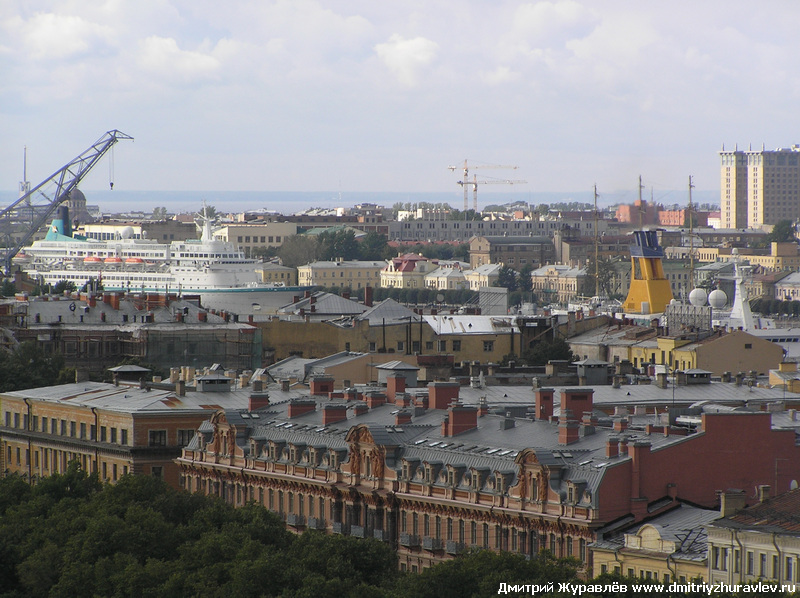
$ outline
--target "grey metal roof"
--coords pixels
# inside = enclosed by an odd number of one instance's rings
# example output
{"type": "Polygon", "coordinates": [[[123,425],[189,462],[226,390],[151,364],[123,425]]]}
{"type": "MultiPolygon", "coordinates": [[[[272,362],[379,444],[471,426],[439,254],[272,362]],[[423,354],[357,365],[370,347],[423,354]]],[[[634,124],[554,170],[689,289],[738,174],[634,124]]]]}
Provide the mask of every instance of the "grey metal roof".
{"type": "Polygon", "coordinates": [[[357,320],[368,320],[371,326],[375,326],[383,324],[407,324],[409,321],[418,322],[420,317],[411,310],[390,298],[387,299],[373,306],[354,318],[357,320]]]}

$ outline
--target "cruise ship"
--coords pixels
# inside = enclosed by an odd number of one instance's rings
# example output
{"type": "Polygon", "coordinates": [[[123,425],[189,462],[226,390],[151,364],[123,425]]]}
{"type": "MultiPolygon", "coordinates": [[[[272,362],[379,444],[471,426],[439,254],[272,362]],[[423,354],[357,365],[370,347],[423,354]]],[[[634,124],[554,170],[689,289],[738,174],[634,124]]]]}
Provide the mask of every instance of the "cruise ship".
{"type": "Polygon", "coordinates": [[[233,243],[213,239],[211,221],[204,213],[200,215],[201,239],[161,243],[154,240],[133,238],[133,229],[124,229],[119,238],[111,240],[90,239],[72,232],[67,206],[61,206],[44,239],[36,241],[14,260],[35,280],[54,285],[61,281],[72,281],[78,289],[90,281],[96,281],[107,291],[154,292],[198,295],[204,308],[222,310],[239,314],[272,313],[309,288],[262,282],[257,271],[259,260],[248,258],[233,243]]]}

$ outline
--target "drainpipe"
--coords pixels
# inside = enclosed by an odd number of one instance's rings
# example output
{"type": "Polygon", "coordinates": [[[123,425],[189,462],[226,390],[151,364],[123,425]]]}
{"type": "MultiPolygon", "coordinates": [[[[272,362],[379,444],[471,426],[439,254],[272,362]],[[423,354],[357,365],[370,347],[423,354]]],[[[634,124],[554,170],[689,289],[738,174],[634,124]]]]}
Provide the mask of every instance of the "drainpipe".
{"type": "Polygon", "coordinates": [[[95,435],[94,439],[95,447],[94,471],[92,473],[99,473],[99,448],[97,444],[99,437],[99,418],[96,407],[91,407],[91,410],[94,415],[95,423],[95,435]]]}
{"type": "Polygon", "coordinates": [[[772,543],[776,550],[778,557],[778,563],[777,571],[772,571],[776,581],[780,581],[782,579],[781,575],[783,566],[782,559],[782,554],[777,544],[776,539],[776,533],[772,532],[772,543]]]}
{"type": "Polygon", "coordinates": [[[23,400],[27,407],[27,424],[26,428],[27,446],[27,472],[29,484],[33,486],[32,465],[33,454],[32,447],[32,443],[30,433],[31,429],[32,417],[31,405],[28,398],[24,398],[23,400]]]}
{"type": "MultiPolygon", "coordinates": [[[[738,536],[738,530],[732,529],[731,531],[733,540],[735,541],[739,548],[739,562],[737,563],[738,569],[738,580],[736,581],[741,581],[744,574],[743,560],[745,556],[745,552],[743,548],[742,544],[738,536]]],[[[733,570],[731,574],[733,576],[733,570]]]]}
{"type": "Polygon", "coordinates": [[[666,561],[666,565],[668,569],[671,573],[673,584],[678,582],[677,570],[677,566],[673,559],[674,553],[667,556],[666,561]],[[675,563],[675,568],[670,566],[671,561],[674,565],[675,563]]]}

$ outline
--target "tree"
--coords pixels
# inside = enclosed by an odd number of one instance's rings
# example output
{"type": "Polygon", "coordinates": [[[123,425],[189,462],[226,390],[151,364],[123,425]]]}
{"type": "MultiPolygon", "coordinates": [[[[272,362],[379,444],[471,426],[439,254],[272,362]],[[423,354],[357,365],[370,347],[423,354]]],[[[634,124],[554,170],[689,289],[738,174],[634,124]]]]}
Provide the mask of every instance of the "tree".
{"type": "Polygon", "coordinates": [[[531,292],[533,289],[533,283],[532,279],[531,274],[534,269],[532,265],[528,263],[524,265],[521,269],[519,273],[518,286],[519,290],[526,292],[531,292]]]}
{"type": "Polygon", "coordinates": [[[386,235],[372,231],[363,237],[359,243],[359,259],[364,260],[380,261],[386,259],[390,256],[391,251],[389,247],[386,235]]]}
{"type": "Polygon", "coordinates": [[[575,361],[575,357],[568,344],[564,339],[558,338],[551,342],[541,341],[532,347],[522,352],[522,359],[529,365],[545,365],[551,360],[558,360],[575,361]]]}
{"type": "Polygon", "coordinates": [[[787,242],[796,241],[796,238],[794,226],[790,220],[781,220],[773,226],[772,231],[766,236],[765,241],[768,244],[774,242],[787,242]]]}
{"type": "Polygon", "coordinates": [[[205,205],[200,209],[200,215],[204,215],[208,218],[213,221],[217,215],[217,211],[214,205],[207,205],[203,204],[205,205]]]}
{"type": "Polygon", "coordinates": [[[18,346],[14,352],[10,353],[0,352],[0,392],[55,385],[64,366],[64,358],[59,354],[46,354],[42,348],[33,341],[26,341],[18,346]]]}
{"type": "Polygon", "coordinates": [[[12,297],[16,294],[16,289],[13,280],[9,279],[4,279],[0,288],[0,294],[4,297],[12,297]]]}
{"type": "Polygon", "coordinates": [[[325,261],[335,259],[352,260],[357,258],[359,254],[359,245],[355,238],[355,232],[351,229],[343,229],[334,232],[326,231],[320,234],[318,238],[317,255],[317,259],[325,261]]]}
{"type": "Polygon", "coordinates": [[[74,282],[70,280],[59,280],[53,288],[53,293],[60,295],[66,292],[76,292],[76,286],[74,282]]]}
{"type": "Polygon", "coordinates": [[[507,265],[503,265],[498,273],[498,278],[494,285],[498,287],[505,287],[510,291],[514,291],[517,289],[518,281],[518,273],[507,265]]]}
{"type": "Polygon", "coordinates": [[[595,295],[596,287],[600,296],[610,297],[613,292],[612,285],[616,272],[613,261],[608,258],[600,257],[597,261],[597,277],[598,285],[595,284],[595,260],[594,255],[591,255],[587,263],[586,270],[586,275],[584,281],[586,294],[595,295]]]}
{"type": "Polygon", "coordinates": [[[317,260],[318,242],[316,238],[303,235],[291,235],[285,239],[278,252],[282,265],[289,267],[295,267],[309,263],[317,260]]]}
{"type": "Polygon", "coordinates": [[[167,208],[162,206],[163,207],[157,207],[153,209],[152,219],[157,220],[166,220],[168,213],[167,208]]]}

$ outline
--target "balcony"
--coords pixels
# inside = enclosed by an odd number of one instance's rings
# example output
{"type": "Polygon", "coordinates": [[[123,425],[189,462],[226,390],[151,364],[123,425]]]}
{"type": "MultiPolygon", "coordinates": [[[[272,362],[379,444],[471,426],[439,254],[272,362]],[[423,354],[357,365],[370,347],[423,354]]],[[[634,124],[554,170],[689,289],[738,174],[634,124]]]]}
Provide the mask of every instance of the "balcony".
{"type": "Polygon", "coordinates": [[[412,548],[418,548],[420,545],[420,540],[419,536],[406,533],[401,533],[399,539],[400,545],[405,547],[412,548]]]}
{"type": "Polygon", "coordinates": [[[350,528],[350,535],[354,537],[363,538],[365,537],[365,529],[363,526],[351,525],[350,528]]]}
{"type": "Polygon", "coordinates": [[[380,541],[388,542],[390,538],[388,532],[384,530],[376,529],[373,532],[374,538],[380,541]]]}
{"type": "Polygon", "coordinates": [[[301,527],[305,526],[305,518],[303,515],[291,514],[287,514],[286,521],[287,525],[295,527],[301,527]]]}
{"type": "Polygon", "coordinates": [[[425,536],[422,540],[422,545],[423,549],[430,551],[437,551],[443,549],[443,543],[441,539],[425,536]]]}
{"type": "Polygon", "coordinates": [[[446,546],[446,551],[448,554],[455,555],[461,554],[465,552],[467,548],[465,543],[453,541],[447,541],[446,546]]]}
{"type": "Polygon", "coordinates": [[[326,526],[325,520],[322,518],[310,517],[308,518],[307,527],[310,529],[320,530],[324,530],[326,526]]]}
{"type": "Polygon", "coordinates": [[[341,522],[332,522],[332,532],[336,534],[347,535],[349,534],[349,526],[341,522]]]}

